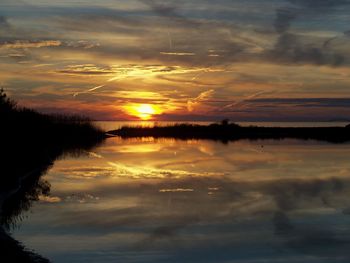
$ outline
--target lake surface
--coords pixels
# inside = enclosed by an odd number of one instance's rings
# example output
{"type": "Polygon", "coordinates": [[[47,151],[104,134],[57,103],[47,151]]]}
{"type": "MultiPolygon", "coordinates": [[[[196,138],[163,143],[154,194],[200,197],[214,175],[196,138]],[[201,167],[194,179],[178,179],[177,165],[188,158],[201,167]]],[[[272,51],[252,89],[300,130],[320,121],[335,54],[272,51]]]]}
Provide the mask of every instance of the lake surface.
{"type": "Polygon", "coordinates": [[[310,141],[285,140],[281,141],[240,141],[223,144],[218,142],[199,140],[186,141],[167,139],[155,140],[151,138],[123,140],[119,138],[110,138],[101,146],[78,157],[69,157],[57,161],[43,178],[51,184],[51,196],[43,196],[32,207],[30,211],[24,213],[22,222],[12,230],[13,236],[27,247],[55,262],[301,262],[350,262],[350,144],[332,144],[310,141]]]}

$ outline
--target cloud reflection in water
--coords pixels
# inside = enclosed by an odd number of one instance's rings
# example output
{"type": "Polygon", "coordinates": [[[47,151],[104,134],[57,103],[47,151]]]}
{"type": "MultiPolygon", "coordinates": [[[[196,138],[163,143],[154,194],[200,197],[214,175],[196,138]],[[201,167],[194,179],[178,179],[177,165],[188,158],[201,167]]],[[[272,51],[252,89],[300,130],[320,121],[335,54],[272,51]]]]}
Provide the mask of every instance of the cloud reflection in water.
{"type": "Polygon", "coordinates": [[[135,140],[125,141],[113,138],[95,152],[101,159],[90,155],[75,159],[68,159],[57,162],[46,178],[52,185],[52,195],[56,202],[40,202],[33,208],[33,212],[14,236],[56,262],[64,262],[68,257],[74,262],[114,262],[228,262],[348,262],[350,258],[349,218],[350,170],[350,148],[346,145],[333,145],[320,143],[291,141],[275,142],[237,142],[226,145],[209,141],[135,140]],[[153,151],[124,150],[129,149],[140,149],[144,147],[153,151]],[[38,228],[42,229],[40,235],[31,235],[38,228]]]}

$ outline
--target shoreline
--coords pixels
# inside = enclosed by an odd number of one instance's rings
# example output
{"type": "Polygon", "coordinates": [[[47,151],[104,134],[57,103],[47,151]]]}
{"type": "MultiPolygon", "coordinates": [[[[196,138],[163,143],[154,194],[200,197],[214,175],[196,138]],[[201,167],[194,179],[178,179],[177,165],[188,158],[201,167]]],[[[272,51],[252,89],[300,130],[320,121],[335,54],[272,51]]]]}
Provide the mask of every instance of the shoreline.
{"type": "Polygon", "coordinates": [[[208,125],[177,124],[175,125],[147,127],[137,127],[125,126],[119,129],[109,131],[105,134],[110,135],[119,136],[123,138],[151,137],[158,138],[171,138],[187,140],[188,139],[206,139],[226,142],[245,139],[252,140],[261,140],[272,139],[276,140],[289,139],[312,140],[325,141],[333,143],[342,143],[350,141],[350,124],[342,127],[337,126],[331,127],[272,127],[250,126],[242,126],[232,123],[214,124],[216,123],[208,125]]]}

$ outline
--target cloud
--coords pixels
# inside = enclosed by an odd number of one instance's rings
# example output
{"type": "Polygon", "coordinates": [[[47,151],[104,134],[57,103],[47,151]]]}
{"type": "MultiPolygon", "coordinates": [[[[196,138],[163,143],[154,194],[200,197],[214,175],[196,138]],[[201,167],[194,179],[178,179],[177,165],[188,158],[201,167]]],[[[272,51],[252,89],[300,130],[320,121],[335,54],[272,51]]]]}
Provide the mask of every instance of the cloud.
{"type": "MultiPolygon", "coordinates": [[[[70,65],[63,69],[55,71],[61,74],[77,75],[98,76],[109,76],[109,79],[106,80],[104,84],[98,85],[81,92],[76,92],[72,95],[75,97],[81,94],[85,94],[99,89],[105,87],[109,84],[114,82],[126,80],[134,78],[138,78],[142,77],[143,79],[152,78],[156,76],[158,77],[162,75],[175,74],[181,74],[193,72],[198,70],[197,68],[193,68],[176,66],[154,65],[140,65],[132,64],[122,65],[104,66],[99,66],[92,64],[85,65],[70,65]]],[[[141,100],[145,98],[142,97],[137,97],[141,100]]],[[[141,92],[134,92],[136,93],[141,94],[141,92]]],[[[148,93],[147,91],[143,93],[148,93]]]]}
{"type": "Polygon", "coordinates": [[[87,152],[88,156],[92,158],[96,158],[100,159],[104,157],[103,156],[97,153],[93,152],[89,151],[91,152],[87,152]]]}
{"type": "Polygon", "coordinates": [[[145,239],[141,241],[138,245],[139,248],[144,249],[148,247],[154,243],[162,239],[166,239],[175,238],[182,229],[189,226],[199,222],[202,221],[196,215],[190,216],[186,215],[188,216],[184,216],[181,218],[176,218],[174,221],[176,222],[171,222],[171,225],[164,225],[156,227],[150,235],[145,239]]]}
{"type": "Polygon", "coordinates": [[[340,107],[349,108],[350,110],[350,98],[261,98],[259,99],[251,99],[247,100],[249,103],[260,104],[270,105],[272,107],[279,105],[281,106],[292,107],[290,106],[298,107],[313,108],[311,107],[328,108],[336,108],[340,107]]]}
{"type": "Polygon", "coordinates": [[[225,107],[221,107],[218,111],[223,116],[235,121],[245,121],[248,119],[252,121],[260,121],[264,120],[269,121],[273,120],[276,121],[293,121],[297,120],[302,121],[319,121],[342,120],[348,120],[350,115],[350,98],[271,98],[265,97],[267,98],[253,98],[244,100],[242,104],[239,101],[235,103],[229,104],[225,107]]]}
{"type": "Polygon", "coordinates": [[[58,73],[73,75],[109,75],[116,72],[109,67],[103,67],[97,66],[93,64],[86,64],[84,65],[71,65],[66,67],[66,68],[59,70],[55,71],[58,73]]]}
{"type": "Polygon", "coordinates": [[[268,94],[272,92],[270,91],[259,91],[259,92],[249,95],[242,99],[229,104],[224,106],[223,108],[226,109],[224,108],[240,107],[244,105],[246,101],[247,102],[248,102],[254,98],[258,97],[264,94],[268,94]]]}
{"type": "Polygon", "coordinates": [[[195,53],[183,52],[160,52],[160,54],[164,55],[179,56],[192,56],[196,55],[195,53]]]}
{"type": "Polygon", "coordinates": [[[77,92],[73,93],[73,97],[76,97],[81,94],[86,94],[90,92],[95,91],[104,87],[106,86],[104,85],[99,85],[94,87],[81,92],[77,92]]]}
{"type": "Polygon", "coordinates": [[[8,22],[6,17],[2,16],[0,16],[0,31],[1,29],[5,29],[10,28],[10,26],[9,22],[8,22]]]}
{"type": "MultiPolygon", "coordinates": [[[[51,40],[12,40],[6,41],[7,40],[0,42],[0,48],[9,48],[18,49],[23,48],[21,49],[31,48],[52,47],[65,47],[76,48],[89,49],[100,46],[99,45],[99,43],[89,41],[81,40],[73,41],[51,40]]],[[[1,19],[0,21],[0,27],[1,25],[1,19]]]]}
{"type": "Polygon", "coordinates": [[[276,211],[278,212],[275,212],[272,219],[275,230],[275,234],[278,235],[288,234],[295,229],[294,228],[294,227],[289,219],[285,213],[280,211],[276,211]]]}
{"type": "Polygon", "coordinates": [[[176,12],[176,8],[175,6],[171,6],[163,3],[159,4],[157,1],[153,0],[141,0],[141,2],[142,2],[148,6],[156,13],[162,16],[171,17],[182,17],[176,12]]]}
{"type": "Polygon", "coordinates": [[[289,2],[295,5],[297,5],[308,9],[315,10],[325,9],[328,10],[336,7],[350,4],[350,1],[348,0],[286,0],[289,2]]]}
{"type": "Polygon", "coordinates": [[[91,194],[87,194],[85,193],[83,194],[73,194],[65,197],[64,200],[66,202],[71,202],[86,203],[90,203],[90,202],[94,203],[100,199],[98,196],[95,196],[91,194]]]}
{"type": "Polygon", "coordinates": [[[300,37],[297,35],[289,33],[285,33],[280,35],[275,45],[272,50],[267,50],[264,54],[265,59],[279,63],[286,64],[304,64],[325,65],[338,66],[344,64],[346,60],[343,54],[337,53],[327,49],[323,44],[318,46],[317,44],[311,45],[303,44],[300,37]]]}
{"type": "Polygon", "coordinates": [[[90,179],[100,177],[109,177],[114,175],[115,173],[114,169],[111,167],[107,167],[92,166],[88,167],[81,167],[63,168],[57,169],[55,170],[61,173],[67,178],[86,179],[90,179]]]}
{"type": "Polygon", "coordinates": [[[145,78],[157,75],[176,74],[182,74],[186,73],[195,72],[202,69],[179,66],[169,66],[158,64],[144,64],[146,65],[138,64],[110,65],[81,64],[69,65],[64,68],[60,69],[56,71],[57,73],[75,75],[111,75],[115,76],[111,78],[106,82],[110,82],[116,80],[121,80],[126,78],[139,77],[141,76],[145,78]]]}
{"type": "Polygon", "coordinates": [[[294,9],[281,8],[276,10],[276,17],[274,22],[274,26],[277,33],[283,33],[287,31],[290,27],[290,23],[296,18],[297,14],[294,9]]]}
{"type": "Polygon", "coordinates": [[[198,107],[201,103],[206,101],[208,98],[212,97],[215,91],[212,88],[211,90],[205,91],[201,93],[195,98],[191,99],[187,101],[187,108],[189,112],[190,112],[194,111],[196,107],[198,107]]]}
{"type": "Polygon", "coordinates": [[[58,40],[47,40],[39,41],[19,40],[15,40],[17,41],[4,42],[0,43],[0,48],[17,49],[35,48],[48,47],[54,47],[61,46],[62,44],[62,42],[58,40]]]}
{"type": "Polygon", "coordinates": [[[140,0],[149,7],[150,7],[152,11],[160,16],[166,17],[167,18],[173,21],[181,23],[187,26],[193,27],[197,27],[201,25],[199,22],[194,20],[195,19],[190,19],[178,13],[177,8],[176,6],[162,3],[162,1],[150,0],[140,0]]]}
{"type": "Polygon", "coordinates": [[[192,192],[195,190],[191,188],[167,188],[165,189],[161,189],[158,191],[162,193],[175,192],[173,193],[180,192],[192,192]]]}
{"type": "Polygon", "coordinates": [[[64,46],[76,48],[90,49],[92,48],[99,47],[100,45],[100,43],[94,42],[84,40],[80,40],[78,41],[68,41],[62,44],[64,45],[64,46]]]}
{"type": "Polygon", "coordinates": [[[301,37],[296,34],[288,32],[292,22],[302,15],[311,17],[334,12],[334,8],[350,4],[350,1],[346,0],[333,1],[329,0],[286,0],[294,5],[294,7],[289,7],[278,8],[276,11],[276,16],[274,20],[274,27],[279,36],[273,49],[266,52],[265,53],[267,59],[272,60],[278,63],[295,64],[304,64],[327,65],[338,66],[345,63],[345,59],[344,55],[328,49],[329,43],[339,37],[333,37],[323,41],[322,45],[314,44],[309,44],[303,43],[301,37]]]}
{"type": "Polygon", "coordinates": [[[61,198],[60,197],[52,196],[47,196],[41,195],[40,197],[39,195],[39,199],[41,202],[52,203],[56,203],[61,202],[61,198]]]}
{"type": "Polygon", "coordinates": [[[141,14],[136,11],[132,12],[122,11],[114,9],[96,9],[94,13],[92,9],[90,13],[79,14],[72,16],[68,16],[63,14],[54,18],[53,20],[59,28],[62,28],[67,31],[86,32],[90,32],[99,33],[104,32],[115,33],[113,34],[119,33],[125,35],[142,35],[149,32],[150,19],[143,13],[141,14]]]}

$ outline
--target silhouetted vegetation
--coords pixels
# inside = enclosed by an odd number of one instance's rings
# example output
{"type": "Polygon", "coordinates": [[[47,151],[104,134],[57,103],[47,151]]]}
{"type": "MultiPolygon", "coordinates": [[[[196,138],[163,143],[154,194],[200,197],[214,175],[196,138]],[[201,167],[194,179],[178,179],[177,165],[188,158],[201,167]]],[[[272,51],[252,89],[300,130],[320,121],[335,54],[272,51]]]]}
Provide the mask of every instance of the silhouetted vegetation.
{"type": "Polygon", "coordinates": [[[244,127],[234,123],[229,123],[228,120],[224,120],[219,124],[215,123],[208,125],[178,124],[167,126],[143,127],[132,127],[126,126],[119,129],[107,132],[110,134],[120,136],[124,138],[137,137],[150,137],[159,138],[163,137],[167,138],[188,139],[207,139],[216,140],[224,142],[245,139],[253,140],[266,139],[273,139],[278,140],[288,138],[306,140],[317,140],[338,143],[350,141],[350,125],[343,127],[300,127],[296,128],[282,127],[262,127],[254,126],[244,127]]]}
{"type": "Polygon", "coordinates": [[[85,140],[88,138],[101,138],[104,136],[104,132],[93,125],[91,121],[88,118],[75,115],[63,115],[57,114],[51,115],[39,113],[33,110],[17,106],[16,102],[8,98],[4,92],[0,89],[0,107],[1,135],[5,135],[13,137],[19,135],[34,138],[34,139],[40,137],[40,141],[47,139],[50,141],[55,141],[56,145],[58,140],[62,143],[67,143],[70,145],[78,140],[85,140]]]}
{"type": "Polygon", "coordinates": [[[105,136],[103,131],[95,127],[89,119],[78,116],[52,115],[42,114],[30,109],[18,107],[15,101],[8,98],[4,92],[0,89],[0,121],[1,125],[0,134],[1,145],[0,152],[0,245],[0,262],[47,262],[49,261],[27,250],[17,241],[5,232],[11,229],[21,218],[21,214],[30,208],[33,201],[37,201],[41,195],[50,195],[50,184],[41,177],[52,165],[56,159],[72,154],[77,155],[84,153],[102,142],[105,136]]]}

